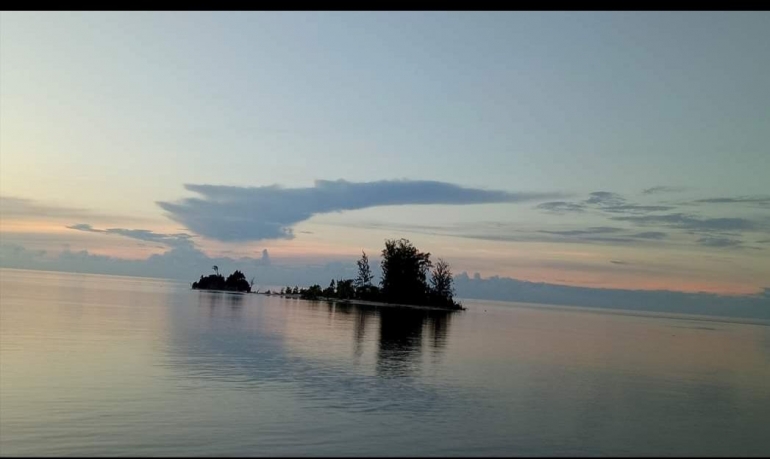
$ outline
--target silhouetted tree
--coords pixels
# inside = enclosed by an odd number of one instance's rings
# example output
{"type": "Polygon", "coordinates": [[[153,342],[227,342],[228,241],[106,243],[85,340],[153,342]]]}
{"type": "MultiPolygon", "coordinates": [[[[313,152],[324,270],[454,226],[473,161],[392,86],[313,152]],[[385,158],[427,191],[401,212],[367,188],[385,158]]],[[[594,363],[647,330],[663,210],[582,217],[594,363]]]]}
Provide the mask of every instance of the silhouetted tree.
{"type": "Polygon", "coordinates": [[[332,279],[330,283],[329,287],[323,290],[323,296],[326,297],[330,298],[335,297],[336,291],[335,281],[332,279]]]}
{"type": "Polygon", "coordinates": [[[440,257],[432,272],[430,281],[431,285],[431,303],[435,305],[444,306],[456,306],[453,297],[454,292],[452,283],[453,283],[452,273],[448,264],[440,257]]]}
{"type": "Polygon", "coordinates": [[[316,300],[321,296],[322,292],[320,285],[314,284],[307,289],[303,289],[301,295],[301,299],[316,300]]]}
{"type": "Polygon", "coordinates": [[[218,277],[219,273],[219,269],[217,265],[213,265],[212,268],[215,272],[215,273],[218,277]]]}
{"type": "Polygon", "coordinates": [[[422,253],[406,239],[386,240],[385,247],[382,252],[382,278],[381,282],[383,295],[387,301],[396,303],[417,304],[423,304],[427,299],[428,293],[427,274],[432,265],[430,259],[430,253],[422,253]]]}
{"type": "Polygon", "coordinates": [[[299,290],[298,286],[295,286],[292,291],[292,293],[296,295],[297,294],[299,294],[299,290]]]}
{"type": "Polygon", "coordinates": [[[246,279],[244,274],[238,270],[237,270],[227,278],[225,282],[225,289],[227,290],[245,292],[251,292],[251,286],[246,279]]]}
{"type": "Polygon", "coordinates": [[[359,289],[371,286],[373,278],[369,264],[368,257],[363,250],[361,259],[357,261],[358,271],[358,275],[355,281],[355,286],[359,289]]]}
{"type": "Polygon", "coordinates": [[[354,279],[348,279],[346,280],[338,280],[336,286],[336,297],[340,299],[349,299],[354,298],[355,294],[355,288],[353,287],[354,279]]]}

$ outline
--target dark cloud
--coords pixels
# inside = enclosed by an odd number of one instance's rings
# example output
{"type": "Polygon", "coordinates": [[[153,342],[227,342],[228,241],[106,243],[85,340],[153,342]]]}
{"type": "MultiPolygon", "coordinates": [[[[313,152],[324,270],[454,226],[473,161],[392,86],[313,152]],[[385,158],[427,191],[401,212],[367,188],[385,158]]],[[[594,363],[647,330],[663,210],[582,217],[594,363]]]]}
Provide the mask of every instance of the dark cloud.
{"type": "Polygon", "coordinates": [[[675,193],[685,191],[686,189],[685,187],[663,186],[657,186],[649,188],[642,191],[642,194],[648,195],[652,194],[663,193],[675,193]]]}
{"type": "Polygon", "coordinates": [[[731,248],[738,247],[742,245],[742,241],[735,239],[728,238],[722,237],[704,237],[697,240],[696,242],[701,245],[708,247],[725,248],[731,248]]]}
{"type": "Polygon", "coordinates": [[[177,202],[158,202],[171,219],[183,224],[190,230],[198,234],[222,241],[238,241],[276,239],[290,239],[294,237],[292,226],[319,214],[381,206],[427,204],[444,204],[461,205],[491,203],[508,203],[551,198],[559,195],[555,193],[516,193],[504,191],[469,188],[437,181],[388,180],[372,182],[360,182],[317,180],[314,187],[300,188],[284,188],[277,185],[258,187],[242,187],[186,184],[185,189],[200,194],[201,198],[187,198],[177,202]]]}
{"type": "Polygon", "coordinates": [[[143,229],[129,229],[119,228],[97,229],[88,224],[82,223],[69,226],[66,228],[80,231],[101,233],[106,234],[114,234],[133,239],[164,244],[168,247],[192,247],[191,235],[184,233],[167,234],[161,233],[156,233],[152,231],[143,229]]]}
{"type": "Polygon", "coordinates": [[[626,262],[617,260],[610,260],[610,263],[620,265],[627,265],[630,263],[626,262]]]}
{"type": "Polygon", "coordinates": [[[550,202],[546,202],[538,205],[535,208],[547,211],[556,213],[575,212],[581,212],[585,211],[586,207],[585,205],[578,203],[569,202],[561,201],[554,201],[550,202]]]}

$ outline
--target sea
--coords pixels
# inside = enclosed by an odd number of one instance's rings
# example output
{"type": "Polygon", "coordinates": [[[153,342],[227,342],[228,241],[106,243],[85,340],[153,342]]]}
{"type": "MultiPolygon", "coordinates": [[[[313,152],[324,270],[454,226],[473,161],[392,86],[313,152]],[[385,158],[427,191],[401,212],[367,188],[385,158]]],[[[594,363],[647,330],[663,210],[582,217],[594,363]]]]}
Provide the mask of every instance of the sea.
{"type": "Polygon", "coordinates": [[[466,311],[452,312],[350,305],[267,296],[191,290],[189,283],[147,278],[0,269],[0,456],[655,456],[770,456],[770,322],[463,299],[466,311]]]}

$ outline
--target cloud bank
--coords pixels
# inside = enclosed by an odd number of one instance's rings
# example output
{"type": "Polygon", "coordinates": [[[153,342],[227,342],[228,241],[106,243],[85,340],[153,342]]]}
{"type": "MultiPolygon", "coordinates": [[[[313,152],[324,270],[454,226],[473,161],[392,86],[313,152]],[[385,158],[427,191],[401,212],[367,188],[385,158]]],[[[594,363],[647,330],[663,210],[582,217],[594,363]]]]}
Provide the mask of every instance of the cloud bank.
{"type": "Polygon", "coordinates": [[[552,198],[559,195],[555,193],[520,193],[464,187],[449,183],[434,181],[388,180],[369,182],[360,182],[317,180],[313,187],[299,188],[285,188],[277,185],[258,187],[245,187],[185,184],[187,190],[196,193],[201,197],[183,199],[177,202],[157,202],[159,206],[166,211],[169,218],[184,225],[197,234],[225,242],[250,241],[273,239],[290,239],[294,237],[293,226],[318,214],[362,209],[380,206],[441,204],[448,205],[462,205],[496,203],[510,203],[552,198]]]}

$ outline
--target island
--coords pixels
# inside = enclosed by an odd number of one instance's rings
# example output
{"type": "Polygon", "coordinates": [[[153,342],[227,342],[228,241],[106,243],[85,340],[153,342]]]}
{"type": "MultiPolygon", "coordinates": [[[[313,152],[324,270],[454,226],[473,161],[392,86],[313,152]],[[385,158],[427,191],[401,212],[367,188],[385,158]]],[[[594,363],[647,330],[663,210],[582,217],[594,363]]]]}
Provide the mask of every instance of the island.
{"type": "Polygon", "coordinates": [[[266,294],[310,300],[340,301],[365,305],[415,307],[449,310],[465,310],[463,306],[454,299],[453,279],[450,266],[440,257],[434,265],[430,258],[430,253],[422,253],[408,239],[397,239],[386,240],[381,262],[382,279],[379,286],[373,284],[373,276],[366,253],[362,251],[362,257],[357,261],[358,273],[356,279],[332,279],[328,287],[323,289],[318,283],[307,288],[287,287],[276,293],[266,292],[266,294]]]}
{"type": "Polygon", "coordinates": [[[250,293],[254,280],[253,278],[250,282],[246,280],[245,276],[241,271],[237,270],[226,278],[220,274],[218,266],[215,265],[211,267],[216,273],[205,277],[202,274],[198,281],[192,283],[192,289],[209,290],[215,290],[237,292],[250,293]]]}
{"type": "MultiPolygon", "coordinates": [[[[448,263],[439,258],[434,265],[430,253],[421,252],[408,239],[386,239],[381,262],[381,279],[379,285],[373,285],[374,277],[371,270],[367,254],[362,251],[362,256],[357,262],[358,274],[355,279],[332,279],[328,287],[324,288],[317,284],[303,289],[297,286],[283,288],[278,292],[267,291],[261,294],[316,301],[321,300],[376,306],[387,306],[410,307],[450,310],[465,310],[463,306],[454,299],[453,277],[448,263]]],[[[225,291],[250,293],[255,279],[248,282],[243,273],[237,270],[226,278],[220,274],[218,266],[213,266],[214,274],[205,277],[201,275],[200,279],[192,284],[192,289],[225,291]]]]}

